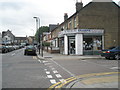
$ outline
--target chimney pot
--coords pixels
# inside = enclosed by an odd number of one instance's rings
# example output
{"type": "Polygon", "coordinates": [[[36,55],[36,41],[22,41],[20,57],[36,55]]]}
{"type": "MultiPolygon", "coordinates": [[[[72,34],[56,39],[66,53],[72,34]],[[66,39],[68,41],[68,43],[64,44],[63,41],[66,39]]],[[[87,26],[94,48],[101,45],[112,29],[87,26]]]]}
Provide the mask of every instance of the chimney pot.
{"type": "Polygon", "coordinates": [[[83,3],[81,2],[77,2],[76,5],[76,12],[77,12],[81,9],[83,8],[83,3]]]}
{"type": "Polygon", "coordinates": [[[64,21],[68,19],[68,14],[66,13],[64,13],[64,21]]]}

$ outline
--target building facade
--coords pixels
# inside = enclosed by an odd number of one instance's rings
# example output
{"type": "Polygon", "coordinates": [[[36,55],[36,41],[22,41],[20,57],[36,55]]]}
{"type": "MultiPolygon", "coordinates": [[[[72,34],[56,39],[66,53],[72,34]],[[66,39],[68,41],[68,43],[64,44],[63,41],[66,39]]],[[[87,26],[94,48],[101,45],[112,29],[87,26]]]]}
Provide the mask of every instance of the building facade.
{"type": "Polygon", "coordinates": [[[2,34],[0,32],[0,45],[2,45],[2,34]]]}
{"type": "Polygon", "coordinates": [[[64,22],[62,23],[56,28],[51,32],[53,41],[52,43],[54,43],[53,46],[58,47],[59,47],[61,55],[62,54],[67,54],[65,55],[72,54],[78,55],[89,54],[94,54],[98,52],[100,51],[98,50],[106,49],[110,47],[120,45],[119,37],[120,39],[119,33],[119,29],[118,22],[119,14],[118,16],[119,7],[116,3],[112,2],[91,2],[85,6],[83,8],[83,4],[78,2],[76,4],[76,11],[69,19],[66,13],[64,17],[64,22]]]}
{"type": "Polygon", "coordinates": [[[15,39],[14,43],[20,45],[22,43],[28,43],[28,38],[26,37],[15,37],[15,39]]]}
{"type": "Polygon", "coordinates": [[[5,44],[14,44],[15,37],[10,30],[6,30],[8,31],[3,31],[2,34],[2,43],[5,44]]]}

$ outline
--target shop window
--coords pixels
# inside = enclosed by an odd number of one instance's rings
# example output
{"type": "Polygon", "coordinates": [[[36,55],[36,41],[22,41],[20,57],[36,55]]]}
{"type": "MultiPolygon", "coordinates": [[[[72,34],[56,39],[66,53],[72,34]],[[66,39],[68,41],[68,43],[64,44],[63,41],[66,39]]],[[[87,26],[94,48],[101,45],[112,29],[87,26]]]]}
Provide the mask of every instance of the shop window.
{"type": "Polygon", "coordinates": [[[102,48],[102,36],[84,36],[83,41],[83,49],[86,50],[96,50],[94,51],[98,50],[101,50],[102,48]]]}

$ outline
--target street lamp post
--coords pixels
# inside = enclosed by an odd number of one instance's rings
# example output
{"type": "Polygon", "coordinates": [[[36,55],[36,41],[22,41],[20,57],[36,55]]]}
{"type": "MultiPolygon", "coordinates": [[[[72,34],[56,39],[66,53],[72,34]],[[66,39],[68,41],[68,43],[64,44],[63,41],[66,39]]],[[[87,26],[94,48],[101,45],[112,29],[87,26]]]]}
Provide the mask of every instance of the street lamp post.
{"type": "Polygon", "coordinates": [[[38,39],[39,47],[38,45],[39,55],[40,53],[40,34],[39,36],[40,32],[40,29],[39,31],[40,25],[40,21],[39,17],[32,17],[36,19],[36,33],[38,29],[38,39]]]}
{"type": "Polygon", "coordinates": [[[38,46],[39,50],[39,55],[40,53],[40,47],[41,49],[41,55],[43,58],[43,36],[42,31],[41,33],[39,29],[40,27],[40,18],[38,17],[32,17],[36,19],[36,28],[38,31],[38,35],[39,47],[38,46]]]}
{"type": "Polygon", "coordinates": [[[35,30],[31,29],[33,32],[33,46],[34,44],[34,38],[35,40],[34,35],[34,31],[35,30]]]}
{"type": "Polygon", "coordinates": [[[41,33],[41,55],[43,58],[43,33],[41,33]]]}

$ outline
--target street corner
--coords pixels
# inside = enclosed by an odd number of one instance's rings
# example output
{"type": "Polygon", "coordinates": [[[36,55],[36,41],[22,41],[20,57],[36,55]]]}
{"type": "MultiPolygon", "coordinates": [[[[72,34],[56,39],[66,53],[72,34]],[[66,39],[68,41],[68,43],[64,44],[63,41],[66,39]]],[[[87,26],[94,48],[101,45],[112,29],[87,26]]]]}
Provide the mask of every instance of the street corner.
{"type": "Polygon", "coordinates": [[[120,77],[119,79],[119,74],[117,73],[120,73],[120,72],[107,72],[105,73],[96,73],[88,74],[84,75],[87,77],[79,78],[79,79],[75,81],[70,84],[69,85],[70,88],[118,88],[118,84],[120,77]]]}
{"type": "Polygon", "coordinates": [[[119,77],[118,76],[120,72],[105,72],[103,73],[95,73],[85,74],[73,77],[71,77],[66,79],[65,78],[63,82],[57,82],[56,84],[52,85],[47,89],[49,90],[63,88],[110,88],[108,87],[114,88],[118,88],[119,77]]]}
{"type": "Polygon", "coordinates": [[[37,56],[33,56],[33,59],[36,60],[39,58],[37,56]]]}
{"type": "Polygon", "coordinates": [[[45,58],[41,56],[38,54],[37,53],[37,58],[41,60],[45,60],[45,58]]]}
{"type": "Polygon", "coordinates": [[[114,76],[109,76],[97,77],[86,79],[81,81],[83,84],[88,85],[96,84],[101,83],[105,83],[114,82],[118,82],[118,76],[116,75],[114,76]]]}
{"type": "Polygon", "coordinates": [[[79,60],[101,60],[105,58],[99,55],[83,55],[85,56],[81,56],[80,55],[79,60]]]}

